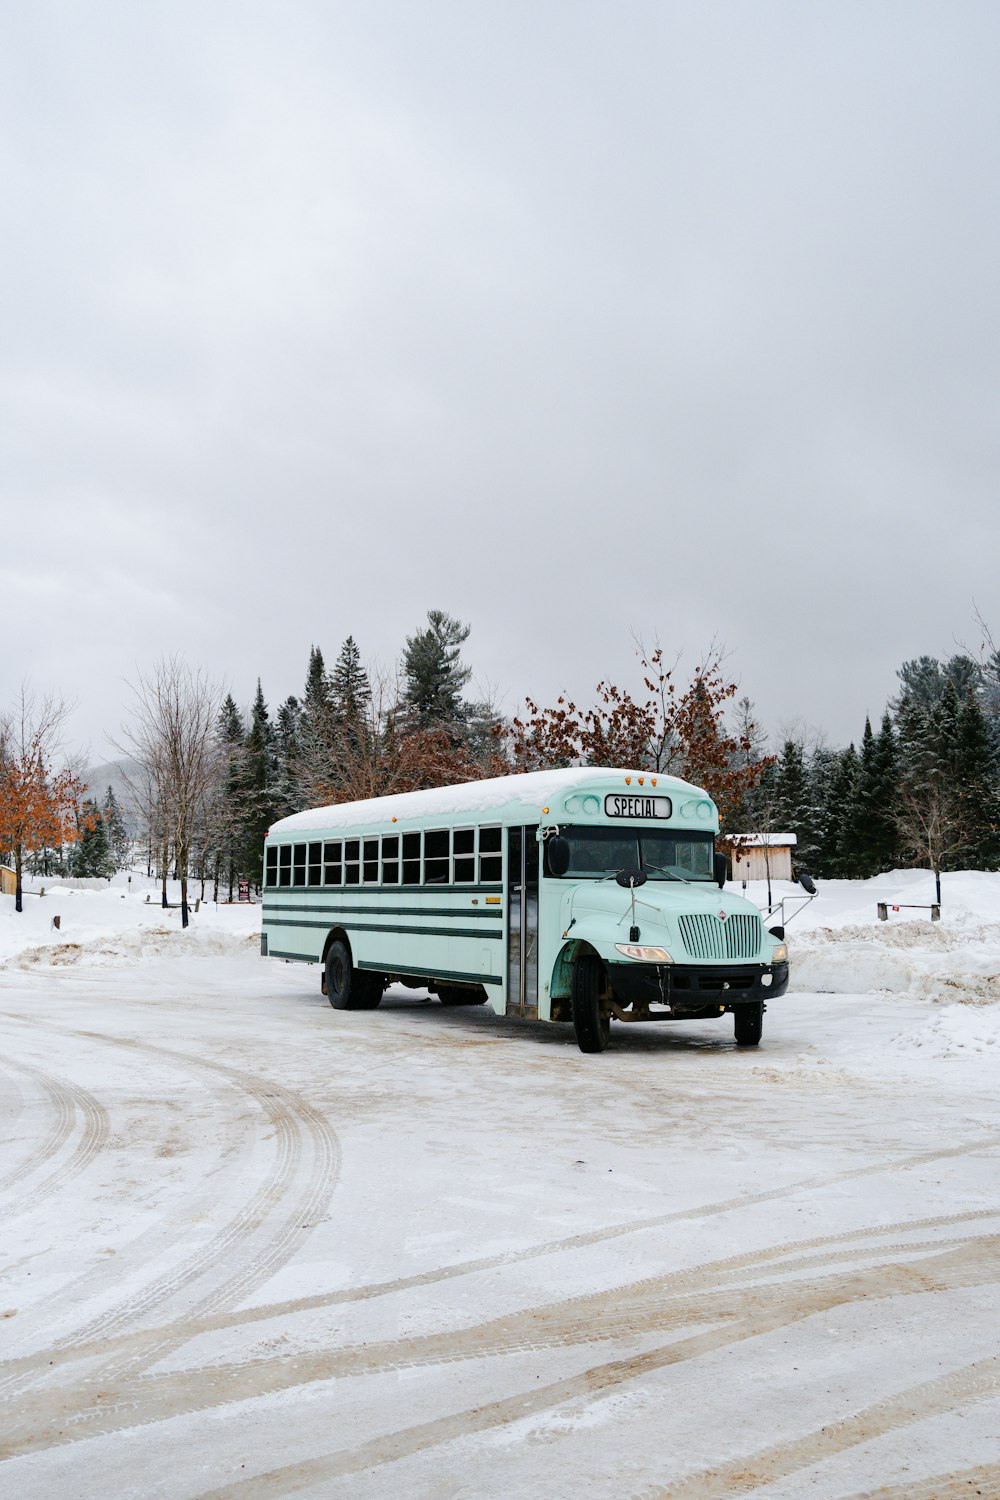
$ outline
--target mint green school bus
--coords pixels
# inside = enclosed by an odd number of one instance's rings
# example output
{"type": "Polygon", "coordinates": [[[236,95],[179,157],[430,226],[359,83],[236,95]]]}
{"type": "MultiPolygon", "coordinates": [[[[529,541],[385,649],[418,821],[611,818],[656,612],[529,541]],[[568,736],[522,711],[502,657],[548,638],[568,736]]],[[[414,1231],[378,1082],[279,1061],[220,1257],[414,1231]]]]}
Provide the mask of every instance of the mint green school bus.
{"type": "Polygon", "coordinates": [[[265,843],[262,954],[322,966],[321,988],[335,1009],[374,1009],[389,983],[428,988],[444,1006],[490,1003],[502,1015],[573,1024],[580,1050],[599,1053],[609,1044],[611,1019],[626,1023],[734,1017],[736,1044],[752,1047],[760,1041],[766,1000],[788,989],[787,950],[780,929],[766,931],[757,907],[724,889],[725,859],[714,852],[719,813],[705,791],[675,778],[624,770],[582,768],[517,775],[303,811],[273,824],[265,843]]]}

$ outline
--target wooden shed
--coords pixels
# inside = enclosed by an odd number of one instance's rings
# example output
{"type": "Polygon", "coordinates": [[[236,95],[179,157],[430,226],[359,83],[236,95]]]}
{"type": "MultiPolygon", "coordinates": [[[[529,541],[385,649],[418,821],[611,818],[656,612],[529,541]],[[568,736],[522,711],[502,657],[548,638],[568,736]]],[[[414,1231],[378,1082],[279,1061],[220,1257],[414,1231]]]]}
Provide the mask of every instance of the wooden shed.
{"type": "Polygon", "coordinates": [[[14,870],[0,864],[0,894],[7,895],[16,895],[16,874],[14,870]]]}
{"type": "Polygon", "coordinates": [[[733,880],[793,880],[792,865],[797,839],[795,833],[779,832],[735,835],[733,839],[733,880]]]}

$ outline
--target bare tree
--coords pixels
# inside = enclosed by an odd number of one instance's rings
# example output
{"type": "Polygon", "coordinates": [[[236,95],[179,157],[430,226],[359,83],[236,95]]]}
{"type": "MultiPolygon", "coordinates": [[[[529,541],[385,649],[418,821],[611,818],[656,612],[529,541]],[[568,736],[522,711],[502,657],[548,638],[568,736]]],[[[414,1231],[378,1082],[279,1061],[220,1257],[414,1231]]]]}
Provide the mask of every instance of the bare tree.
{"type": "Polygon", "coordinates": [[[926,860],[935,876],[936,902],[941,905],[941,872],[943,863],[963,849],[968,837],[959,800],[937,777],[929,777],[919,786],[902,788],[898,824],[903,840],[909,845],[917,859],[926,860]]]}
{"type": "Polygon", "coordinates": [[[171,853],[181,886],[181,921],[184,928],[189,922],[188,880],[191,857],[217,777],[215,729],[223,688],[200,668],[192,668],[176,657],[161,659],[150,674],[137,673],[136,682],[129,684],[133,699],[131,720],[122,729],[123,748],[141,769],[133,791],[144,810],[162,853],[163,900],[165,905],[168,860],[171,853]]]}

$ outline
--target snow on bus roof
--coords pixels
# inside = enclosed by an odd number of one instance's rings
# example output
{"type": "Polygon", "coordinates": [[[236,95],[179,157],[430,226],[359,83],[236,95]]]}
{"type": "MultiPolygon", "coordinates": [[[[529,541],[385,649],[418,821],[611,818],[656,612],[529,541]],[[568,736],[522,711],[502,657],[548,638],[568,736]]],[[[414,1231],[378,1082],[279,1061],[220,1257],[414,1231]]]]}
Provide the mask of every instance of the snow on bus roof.
{"type": "MultiPolygon", "coordinates": [[[[585,767],[524,773],[310,809],[289,816],[271,825],[271,834],[339,826],[350,826],[429,817],[446,814],[487,812],[514,801],[540,806],[576,788],[591,787],[603,782],[624,786],[626,776],[633,780],[628,790],[638,791],[637,780],[642,776],[646,795],[652,790],[650,773],[632,770],[585,767]]],[[[706,796],[703,790],[675,777],[656,774],[656,791],[706,796]]]]}

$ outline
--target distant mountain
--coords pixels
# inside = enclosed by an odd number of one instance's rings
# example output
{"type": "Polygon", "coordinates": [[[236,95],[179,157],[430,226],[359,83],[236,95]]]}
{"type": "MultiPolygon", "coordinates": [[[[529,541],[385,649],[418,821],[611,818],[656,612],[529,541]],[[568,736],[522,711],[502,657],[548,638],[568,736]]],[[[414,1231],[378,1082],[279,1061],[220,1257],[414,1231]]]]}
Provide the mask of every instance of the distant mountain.
{"type": "Polygon", "coordinates": [[[103,800],[110,785],[118,802],[130,833],[136,837],[141,831],[141,819],[133,804],[133,797],[127,782],[128,777],[137,778],[139,768],[135,762],[126,757],[84,769],[81,775],[88,788],[86,795],[99,802],[103,800]]]}

